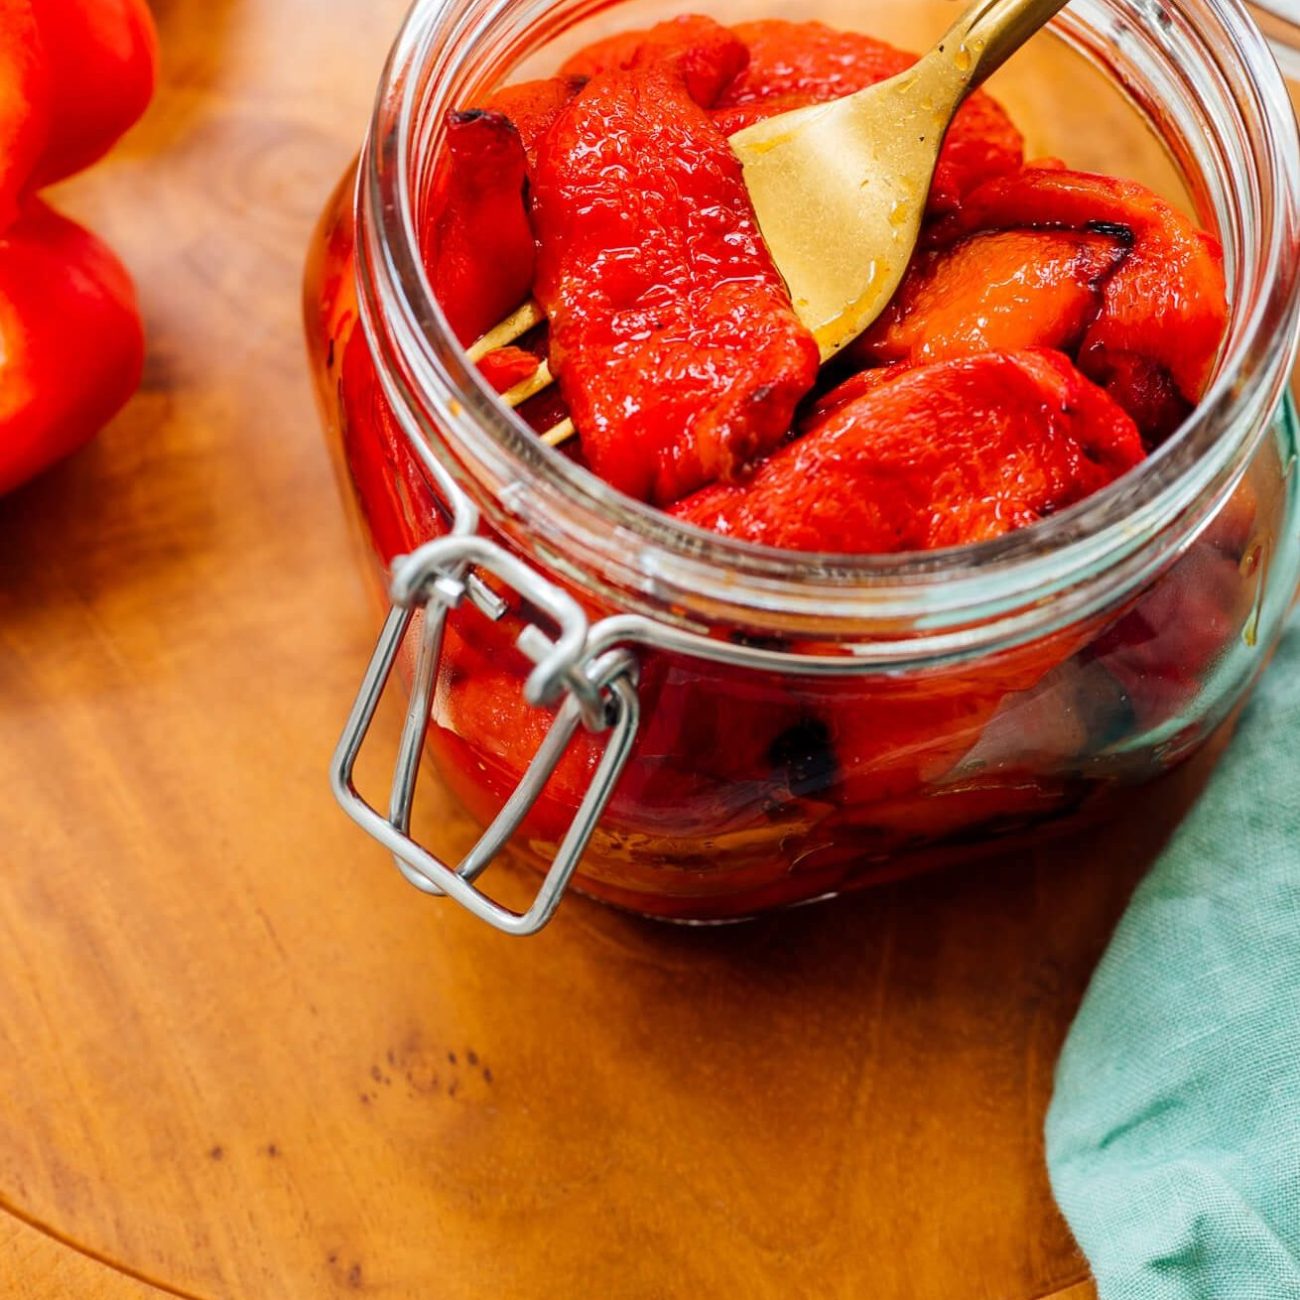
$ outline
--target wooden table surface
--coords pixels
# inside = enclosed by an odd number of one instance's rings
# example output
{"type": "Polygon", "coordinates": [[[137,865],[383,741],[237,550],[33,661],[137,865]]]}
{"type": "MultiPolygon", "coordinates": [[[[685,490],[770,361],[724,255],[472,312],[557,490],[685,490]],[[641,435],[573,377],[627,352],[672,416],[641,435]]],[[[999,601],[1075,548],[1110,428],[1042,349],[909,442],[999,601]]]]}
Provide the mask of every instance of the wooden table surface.
{"type": "Polygon", "coordinates": [[[574,899],[538,940],[511,941],[412,891],[331,803],[324,768],[376,629],[312,409],[297,320],[300,264],[315,214],[360,136],[377,71],[406,0],[167,0],[158,8],[169,70],[156,109],[108,166],[66,188],[58,201],[107,233],[137,272],[153,346],[142,395],[95,446],[0,506],[0,1293],[30,1300],[133,1300],[150,1295],[295,1300],[359,1293],[421,1300],[469,1297],[987,1297],[1090,1296],[1085,1267],[1050,1199],[1040,1137],[1056,1053],[1088,975],[1133,884],[1203,776],[1203,762],[1145,800],[1133,824],[1028,857],[718,931],[656,927],[574,899]]]}

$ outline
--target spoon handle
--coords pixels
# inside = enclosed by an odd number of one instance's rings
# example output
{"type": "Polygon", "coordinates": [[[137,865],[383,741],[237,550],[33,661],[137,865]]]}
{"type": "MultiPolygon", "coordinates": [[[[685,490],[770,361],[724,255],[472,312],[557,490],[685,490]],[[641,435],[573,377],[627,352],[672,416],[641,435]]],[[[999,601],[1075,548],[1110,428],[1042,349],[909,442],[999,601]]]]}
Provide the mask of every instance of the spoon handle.
{"type": "Polygon", "coordinates": [[[968,8],[943,37],[935,51],[951,59],[969,88],[979,84],[999,67],[1036,32],[1064,7],[1068,0],[981,0],[968,8]]]}

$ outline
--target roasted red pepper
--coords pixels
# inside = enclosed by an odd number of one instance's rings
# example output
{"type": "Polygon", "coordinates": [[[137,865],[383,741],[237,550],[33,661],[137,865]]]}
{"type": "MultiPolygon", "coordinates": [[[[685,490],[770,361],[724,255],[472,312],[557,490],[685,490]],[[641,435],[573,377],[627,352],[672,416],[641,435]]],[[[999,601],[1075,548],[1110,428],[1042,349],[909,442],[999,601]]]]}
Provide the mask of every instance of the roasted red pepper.
{"type": "Polygon", "coordinates": [[[898,74],[916,62],[915,56],[865,34],[834,29],[822,23],[768,19],[736,25],[733,30],[749,51],[749,60],[742,74],[729,85],[718,105],[718,109],[761,104],[784,97],[801,97],[807,102],[844,96],[898,74]]]}
{"type": "Polygon", "coordinates": [[[1149,446],[1157,446],[1178,428],[1191,412],[1194,404],[1180,393],[1167,369],[1146,357],[1133,353],[1090,353],[1081,358],[1081,363],[1124,409],[1130,413],[1142,431],[1149,446]]]}
{"type": "MultiPolygon", "coordinates": [[[[668,506],[672,517],[747,542],[807,551],[893,553],[982,542],[1035,523],[1111,484],[1188,413],[1211,371],[1226,315],[1218,245],[1140,186],[1022,162],[1021,137],[991,98],[972,95],[948,136],[916,256],[895,299],[872,331],[820,374],[758,237],[738,173],[720,134],[779,111],[852,91],[905,69],[913,58],[877,41],[811,24],[757,23],[730,30],[694,16],[605,40],[578,53],[557,77],[504,88],[475,105],[515,127],[506,167],[487,163],[506,126],[464,136],[470,179],[477,173],[511,245],[508,292],[496,254],[479,261],[477,285],[498,299],[475,323],[482,329],[525,297],[525,250],[538,240],[537,295],[551,323],[481,360],[482,375],[501,391],[524,379],[547,350],[581,432],[564,450],[621,489],[668,506]]],[[[1008,829],[1074,808],[1088,784],[1082,761],[1132,729],[1174,720],[1246,620],[1250,565],[1263,563],[1249,509],[1219,536],[1206,532],[1153,591],[1012,650],[922,672],[777,677],[657,652],[639,655],[642,720],[633,751],[593,843],[602,891],[635,906],[642,892],[716,893],[722,872],[730,910],[805,897],[870,873],[899,849],[1008,829]]],[[[522,696],[527,664],[514,643],[528,610],[514,597],[498,623],[458,610],[451,617],[428,740],[452,787],[479,818],[490,818],[519,783],[551,720],[522,696]]],[[[384,559],[418,542],[436,508],[355,336],[345,355],[342,388],[348,456],[384,559]]],[[[589,785],[601,742],[580,729],[516,841],[548,858],[589,785]]],[[[538,429],[565,414],[555,386],[522,408],[538,429]]],[[[460,232],[468,264],[486,224],[474,218],[460,232]]],[[[468,311],[473,275],[446,297],[468,311]]]]}
{"type": "Polygon", "coordinates": [[[139,384],[143,358],[143,336],[130,277],[115,256],[94,236],[39,202],[33,202],[18,221],[0,236],[0,492],[8,491],[83,444],[121,407],[139,384]]]}
{"type": "Polygon", "coordinates": [[[1045,346],[1073,353],[1100,308],[1106,281],[1127,258],[1128,242],[1113,235],[1086,232],[1009,230],[974,235],[940,251],[923,252],[914,259],[900,288],[882,316],[854,347],[854,355],[872,364],[929,362],[980,352],[1045,346]]]}
{"type": "Polygon", "coordinates": [[[585,77],[561,76],[512,85],[496,90],[483,106],[506,117],[518,131],[530,169],[535,164],[538,143],[563,109],[585,84],[585,77]]]}
{"type": "Polygon", "coordinates": [[[50,69],[39,37],[31,0],[0,0],[0,229],[8,225],[16,218],[19,197],[30,181],[48,141],[50,130],[50,69]]]}
{"type": "MultiPolygon", "coordinates": [[[[871,38],[810,23],[767,21],[725,29],[706,17],[686,16],[647,30],[622,33],[581,50],[554,78],[504,88],[486,101],[521,130],[527,181],[515,149],[506,166],[489,167],[486,143],[467,136],[466,171],[487,175],[495,189],[495,222],[483,221],[466,202],[460,279],[441,294],[454,320],[468,308],[470,282],[493,303],[473,320],[476,333],[525,297],[528,196],[539,253],[534,291],[549,314],[549,354],[566,406],[581,434],[583,459],[599,476],[632,495],[664,505],[710,482],[734,481],[792,429],[795,403],[812,385],[813,355],[757,233],[735,162],[707,126],[705,109],[726,131],[791,107],[849,93],[910,67],[914,57],[871,38]],[[480,247],[485,229],[498,241],[490,258],[480,247]]],[[[1047,347],[1066,354],[1133,416],[1151,446],[1182,420],[1205,385],[1227,319],[1218,243],[1141,185],[1071,171],[1054,162],[1023,167],[1021,138],[994,100],[973,94],[950,130],[931,196],[924,245],[887,312],[849,354],[868,367],[917,365],[966,355],[1047,347]]],[[[880,385],[870,370],[816,400],[797,424],[804,429],[880,385]]],[[[523,376],[527,358],[507,354],[486,364],[498,386],[523,376]]],[[[453,263],[456,238],[443,240],[453,263]]]]}
{"type": "MultiPolygon", "coordinates": [[[[832,759],[823,728],[795,698],[778,699],[781,684],[766,674],[750,674],[742,684],[723,671],[673,656],[656,656],[637,686],[643,705],[635,762],[628,767],[601,822],[609,830],[640,828],[661,809],[676,835],[687,837],[705,830],[723,834],[733,818],[743,825],[756,809],[823,791],[833,780],[832,759]],[[684,747],[693,757],[688,769],[679,760],[684,747]]],[[[477,817],[488,820],[518,785],[553,721],[553,713],[527,704],[522,690],[528,665],[509,639],[519,630],[509,619],[485,633],[474,623],[474,642],[460,636],[454,616],[444,641],[444,672],[434,707],[430,742],[452,787],[477,817]]],[[[545,790],[524,823],[525,833],[555,843],[561,838],[590,782],[604,742],[579,729],[545,790]]]]}
{"type": "Polygon", "coordinates": [[[1059,354],[1045,349],[1008,353],[988,353],[903,371],[833,411],[822,423],[766,460],[746,485],[711,487],[680,503],[672,512],[679,519],[740,540],[793,550],[870,553],[922,550],[987,540],[1032,523],[1089,495],[1137,464],[1144,454],[1133,420],[1059,354]]]}
{"type": "Polygon", "coordinates": [[[1130,243],[1128,255],[1106,282],[1100,310],[1081,341],[1077,361],[1085,372],[1105,385],[1114,380],[1117,400],[1136,399],[1139,417],[1178,396],[1188,411],[1203,393],[1224,334],[1227,310],[1220,243],[1154,193],[1133,182],[1060,168],[1027,167],[1017,173],[989,181],[969,195],[958,212],[936,227],[935,242],[950,242],[978,231],[1027,227],[1093,231],[1130,243]]]}
{"type": "Polygon", "coordinates": [[[471,342],[514,309],[528,296],[534,273],[534,243],[524,201],[525,153],[517,128],[500,111],[476,109],[450,114],[446,126],[446,150],[437,167],[425,225],[425,258],[431,284],[454,332],[463,343],[471,342]]]}
{"type": "Polygon", "coordinates": [[[540,248],[536,294],[549,316],[551,361],[593,470],[626,493],[660,503],[670,502],[707,482],[729,478],[786,434],[795,404],[814,382],[818,360],[816,345],[794,314],[783,284],[758,233],[737,161],[704,109],[744,64],[744,46],[724,33],[678,51],[663,42],[643,46],[631,68],[599,72],[562,112],[546,136],[533,184],[533,215],[540,248]]]}

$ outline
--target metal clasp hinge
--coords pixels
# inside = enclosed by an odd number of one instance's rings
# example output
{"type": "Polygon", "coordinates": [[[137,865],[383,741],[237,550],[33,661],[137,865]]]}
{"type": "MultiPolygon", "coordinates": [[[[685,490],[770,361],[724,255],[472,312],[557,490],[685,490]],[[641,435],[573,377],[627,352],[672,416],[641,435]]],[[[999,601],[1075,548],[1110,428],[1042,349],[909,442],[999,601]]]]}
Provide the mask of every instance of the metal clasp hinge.
{"type": "Polygon", "coordinates": [[[589,622],[578,603],[498,544],[478,534],[465,533],[440,538],[393,562],[392,606],[330,767],[335,796],[349,816],[391,852],[402,875],[425,893],[447,895],[500,930],[517,936],[535,933],[550,919],[626,764],[640,719],[633,657],[625,650],[611,650],[591,658],[588,651],[589,622]],[[467,600],[488,618],[499,617],[504,606],[470,568],[492,574],[508,584],[555,624],[558,634],[550,637],[537,623],[525,626],[516,643],[535,665],[523,688],[526,701],[540,707],[561,702],[553,723],[513,793],[464,859],[453,869],[410,838],[410,819],[424,738],[430,717],[447,615],[467,600]],[[606,740],[591,780],[531,906],[516,913],[487,896],[473,884],[511,839],[556,769],[580,724],[606,740]],[[355,765],[402,647],[419,609],[425,610],[410,698],[393,779],[388,817],[383,816],[358,793],[354,781],[355,765]]]}

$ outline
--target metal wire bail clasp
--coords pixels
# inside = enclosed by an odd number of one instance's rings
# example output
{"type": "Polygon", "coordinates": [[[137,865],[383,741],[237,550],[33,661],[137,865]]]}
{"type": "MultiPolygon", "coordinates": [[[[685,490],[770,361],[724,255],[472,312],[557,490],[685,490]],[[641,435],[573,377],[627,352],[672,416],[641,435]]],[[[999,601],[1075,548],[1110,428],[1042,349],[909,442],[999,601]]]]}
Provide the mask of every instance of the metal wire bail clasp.
{"type": "Polygon", "coordinates": [[[406,879],[427,894],[447,894],[498,929],[518,936],[534,933],[549,921],[625,766],[640,718],[633,658],[621,649],[589,657],[587,618],[576,601],[495,542],[480,535],[462,533],[435,540],[394,562],[391,586],[392,606],[331,765],[334,794],[348,815],[390,851],[406,879]],[[474,572],[476,568],[505,581],[557,627],[553,637],[537,624],[525,626],[516,643],[535,665],[524,686],[525,699],[532,706],[560,705],[550,729],[513,793],[466,857],[453,869],[414,841],[408,831],[423,741],[429,720],[448,612],[467,601],[487,618],[501,618],[506,606],[474,572]],[[472,883],[489,866],[521,824],[558,765],[580,724],[606,738],[598,765],[532,905],[517,913],[488,897],[472,883]],[[395,770],[387,818],[360,796],[354,784],[355,764],[402,646],[419,609],[425,610],[410,699],[395,770]]]}

